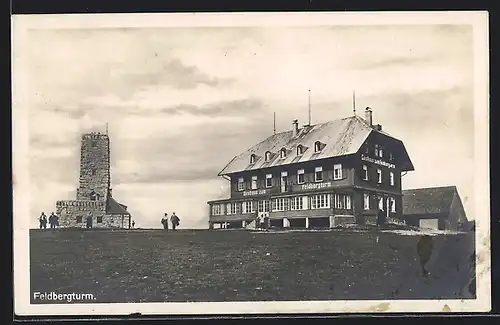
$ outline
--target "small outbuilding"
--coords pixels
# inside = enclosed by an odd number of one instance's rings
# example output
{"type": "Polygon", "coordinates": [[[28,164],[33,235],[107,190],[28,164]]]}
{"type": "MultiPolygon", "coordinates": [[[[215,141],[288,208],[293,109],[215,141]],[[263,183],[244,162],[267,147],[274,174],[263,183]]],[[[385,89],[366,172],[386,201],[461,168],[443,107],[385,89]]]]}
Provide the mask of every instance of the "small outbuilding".
{"type": "Polygon", "coordinates": [[[443,187],[438,187],[411,189],[403,191],[403,219],[407,224],[421,228],[441,230],[459,231],[462,225],[468,222],[464,208],[456,186],[445,186],[443,187]]]}

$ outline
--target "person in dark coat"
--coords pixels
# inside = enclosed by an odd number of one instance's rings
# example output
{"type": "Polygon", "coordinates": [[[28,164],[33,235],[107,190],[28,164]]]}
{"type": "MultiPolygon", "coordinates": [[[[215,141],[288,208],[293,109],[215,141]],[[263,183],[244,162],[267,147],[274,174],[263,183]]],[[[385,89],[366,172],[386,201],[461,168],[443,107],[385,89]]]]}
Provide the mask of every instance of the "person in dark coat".
{"type": "Polygon", "coordinates": [[[50,230],[51,229],[55,229],[56,227],[57,220],[56,219],[58,218],[54,215],[53,211],[49,217],[50,230]]]}
{"type": "Polygon", "coordinates": [[[43,213],[45,212],[42,212],[39,218],[39,225],[40,229],[46,229],[47,222],[47,218],[45,214],[43,213]]]}
{"type": "Polygon", "coordinates": [[[180,223],[180,219],[179,218],[175,213],[174,211],[173,214],[172,214],[170,219],[172,224],[172,228],[174,231],[178,227],[180,223]]]}
{"type": "Polygon", "coordinates": [[[386,221],[385,214],[383,210],[381,209],[379,209],[377,213],[377,228],[383,225],[385,225],[386,221]]]}

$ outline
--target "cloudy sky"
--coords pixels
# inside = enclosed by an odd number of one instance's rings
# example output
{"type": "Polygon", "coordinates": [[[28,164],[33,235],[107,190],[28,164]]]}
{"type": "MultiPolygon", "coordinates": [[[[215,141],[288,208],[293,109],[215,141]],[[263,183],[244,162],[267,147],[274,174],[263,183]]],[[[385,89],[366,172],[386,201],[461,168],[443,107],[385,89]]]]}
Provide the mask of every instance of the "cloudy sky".
{"type": "Polygon", "coordinates": [[[31,202],[32,225],[36,226],[38,213],[54,211],[56,200],[74,198],[78,182],[80,133],[93,130],[104,131],[107,121],[112,142],[112,178],[114,198],[128,206],[138,227],[158,227],[163,212],[176,212],[181,218],[182,227],[206,228],[208,219],[206,201],[227,196],[227,183],[216,175],[234,155],[273,133],[273,112],[276,112],[278,132],[290,129],[292,120],[298,118],[301,124],[307,122],[307,89],[311,88],[312,122],[317,123],[344,117],[352,114],[352,90],[356,89],[356,106],[360,111],[367,105],[374,109],[374,122],[382,124],[386,131],[404,141],[416,169],[403,177],[403,188],[449,185],[457,185],[470,219],[472,215],[473,189],[473,83],[472,30],[469,26],[435,25],[431,26],[344,26],[332,27],[200,28],[31,30],[27,35],[26,68],[29,73],[27,103],[29,107],[31,202]]]}

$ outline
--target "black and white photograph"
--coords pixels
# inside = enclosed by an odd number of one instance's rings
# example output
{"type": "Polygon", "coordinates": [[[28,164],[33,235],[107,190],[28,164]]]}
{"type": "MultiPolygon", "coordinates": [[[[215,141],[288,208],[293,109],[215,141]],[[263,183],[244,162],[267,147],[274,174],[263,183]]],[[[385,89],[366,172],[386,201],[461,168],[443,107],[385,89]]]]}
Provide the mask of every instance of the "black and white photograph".
{"type": "Polygon", "coordinates": [[[490,310],[489,86],[488,17],[487,12],[225,13],[13,15],[12,19],[14,294],[16,315],[234,314],[412,312],[485,312],[490,310]]]}

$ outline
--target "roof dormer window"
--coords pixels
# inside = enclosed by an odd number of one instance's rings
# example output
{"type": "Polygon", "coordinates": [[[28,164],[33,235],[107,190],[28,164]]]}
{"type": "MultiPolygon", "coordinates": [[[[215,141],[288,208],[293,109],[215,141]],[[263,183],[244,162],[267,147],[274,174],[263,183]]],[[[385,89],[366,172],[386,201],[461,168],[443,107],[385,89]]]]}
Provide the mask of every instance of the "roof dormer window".
{"type": "Polygon", "coordinates": [[[270,151],[267,151],[265,154],[265,160],[266,162],[271,160],[271,157],[272,155],[270,151]]]}
{"type": "Polygon", "coordinates": [[[298,145],[297,148],[297,155],[302,155],[304,150],[304,149],[302,145],[298,145]]]}
{"type": "Polygon", "coordinates": [[[323,146],[322,147],[322,143],[320,141],[316,141],[314,144],[314,152],[316,153],[321,151],[323,146]]]}
{"type": "Polygon", "coordinates": [[[256,155],[254,154],[253,153],[250,157],[250,164],[255,164],[256,160],[256,155]]]}
{"type": "Polygon", "coordinates": [[[281,149],[280,153],[280,157],[283,159],[286,158],[287,153],[285,148],[281,149]]]}

